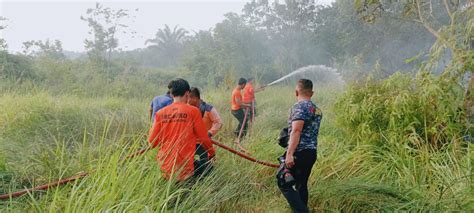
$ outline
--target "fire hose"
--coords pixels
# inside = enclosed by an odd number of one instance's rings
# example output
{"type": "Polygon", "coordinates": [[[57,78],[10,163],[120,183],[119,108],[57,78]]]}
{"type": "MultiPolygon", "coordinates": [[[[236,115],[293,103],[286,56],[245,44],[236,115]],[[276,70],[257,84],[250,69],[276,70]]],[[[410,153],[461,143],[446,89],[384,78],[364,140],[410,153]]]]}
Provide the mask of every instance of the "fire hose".
{"type": "Polygon", "coordinates": [[[212,140],[212,143],[226,150],[243,158],[256,163],[266,166],[276,168],[280,167],[279,166],[278,164],[275,164],[259,160],[250,156],[246,154],[233,149],[223,144],[216,141],[212,140]]]}
{"type": "Polygon", "coordinates": [[[241,139],[243,132],[244,127],[248,124],[246,124],[248,115],[249,108],[246,108],[244,113],[244,117],[238,136],[236,142],[235,142],[237,147],[243,152],[245,153],[249,153],[246,149],[242,147],[241,143],[241,139]]]}
{"type": "MultiPolygon", "coordinates": [[[[249,154],[249,153],[241,144],[241,140],[243,132],[244,127],[247,125],[248,116],[250,109],[250,108],[247,107],[245,110],[244,115],[243,123],[240,129],[237,140],[235,142],[237,147],[243,152],[249,154]]],[[[253,124],[255,117],[254,119],[255,111],[255,102],[254,100],[251,102],[251,116],[250,120],[251,124],[253,124]]]]}
{"type": "Polygon", "coordinates": [[[252,107],[251,105],[252,109],[252,113],[251,122],[253,124],[254,121],[255,123],[255,100],[252,101],[252,107]]]}
{"type": "MultiPolygon", "coordinates": [[[[90,174],[86,172],[82,172],[78,174],[70,177],[46,184],[27,189],[26,189],[8,194],[4,194],[0,195],[0,200],[4,200],[19,197],[25,194],[32,192],[32,191],[45,190],[72,182],[76,180],[80,179],[89,175],[90,174]]],[[[211,141],[213,144],[222,148],[247,160],[266,166],[276,168],[280,165],[259,160],[244,153],[240,152],[212,139],[211,141]]],[[[133,158],[137,156],[141,155],[151,149],[149,148],[145,148],[125,157],[128,158],[133,158]]]]}
{"type": "MultiPolygon", "coordinates": [[[[246,108],[243,123],[240,129],[238,137],[236,143],[237,147],[243,152],[240,152],[215,140],[210,140],[213,144],[222,148],[245,159],[255,163],[270,167],[277,168],[279,167],[279,165],[259,160],[255,158],[248,155],[248,151],[244,148],[242,146],[240,142],[247,119],[249,111],[249,108],[246,108]]],[[[11,198],[15,198],[31,192],[33,191],[44,190],[66,184],[87,176],[90,174],[86,172],[81,172],[76,175],[50,183],[19,191],[8,194],[4,194],[0,195],[0,200],[10,199],[11,198]]],[[[130,155],[126,156],[127,159],[136,157],[143,154],[152,148],[149,147],[138,151],[130,155]]],[[[252,105],[252,122],[254,119],[255,107],[253,102],[252,105]]],[[[262,88],[267,86],[265,84],[262,88]]]]}
{"type": "Polygon", "coordinates": [[[82,172],[78,174],[70,177],[46,184],[38,186],[28,189],[26,189],[12,193],[8,194],[4,194],[0,195],[0,200],[3,200],[18,197],[33,191],[44,190],[68,183],[84,177],[88,175],[88,173],[84,172],[82,172]]]}

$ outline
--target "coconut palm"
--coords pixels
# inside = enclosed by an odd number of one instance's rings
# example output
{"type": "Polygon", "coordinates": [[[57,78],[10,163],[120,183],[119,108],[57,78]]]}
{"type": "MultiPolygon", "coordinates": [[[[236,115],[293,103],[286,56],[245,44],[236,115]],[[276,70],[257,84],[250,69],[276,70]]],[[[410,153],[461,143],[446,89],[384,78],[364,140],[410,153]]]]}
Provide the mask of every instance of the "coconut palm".
{"type": "Polygon", "coordinates": [[[182,45],[185,39],[188,32],[184,29],[178,26],[174,26],[173,31],[167,24],[163,29],[159,29],[155,35],[155,38],[146,40],[145,44],[152,43],[149,47],[158,51],[158,55],[160,59],[164,64],[163,65],[167,66],[171,65],[175,65],[182,49],[182,45]]]}
{"type": "Polygon", "coordinates": [[[172,31],[171,29],[167,24],[163,29],[159,29],[157,33],[155,34],[155,38],[146,40],[145,44],[151,43],[154,45],[150,45],[157,47],[161,49],[169,49],[167,48],[172,47],[179,46],[183,42],[188,32],[183,28],[179,28],[179,26],[175,26],[172,31]]]}

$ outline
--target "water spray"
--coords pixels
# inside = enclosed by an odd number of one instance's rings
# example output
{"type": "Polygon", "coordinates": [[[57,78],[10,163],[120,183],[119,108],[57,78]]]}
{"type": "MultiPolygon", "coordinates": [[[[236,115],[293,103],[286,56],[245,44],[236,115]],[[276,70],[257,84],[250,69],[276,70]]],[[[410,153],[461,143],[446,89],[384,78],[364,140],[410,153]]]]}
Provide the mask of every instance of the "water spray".
{"type": "Polygon", "coordinates": [[[270,83],[262,86],[257,90],[262,90],[267,87],[280,83],[289,78],[299,74],[303,74],[314,73],[312,74],[321,73],[331,73],[335,79],[334,80],[341,84],[345,84],[345,82],[342,78],[342,76],[336,69],[322,65],[311,65],[303,67],[302,67],[270,83]]]}

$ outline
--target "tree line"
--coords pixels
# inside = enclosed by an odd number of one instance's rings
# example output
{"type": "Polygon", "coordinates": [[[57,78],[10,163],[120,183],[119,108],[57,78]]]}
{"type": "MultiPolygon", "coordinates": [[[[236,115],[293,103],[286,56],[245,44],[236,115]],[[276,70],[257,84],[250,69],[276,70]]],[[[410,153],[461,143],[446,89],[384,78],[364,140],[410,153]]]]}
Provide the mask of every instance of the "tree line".
{"type": "MultiPolygon", "coordinates": [[[[98,3],[94,7],[87,10],[80,18],[88,24],[90,38],[83,40],[87,53],[74,58],[68,57],[62,47],[61,41],[26,41],[21,54],[8,53],[6,40],[1,39],[0,77],[19,84],[25,80],[39,82],[46,81],[59,83],[65,81],[88,83],[92,82],[125,85],[134,78],[138,81],[142,78],[155,85],[176,76],[185,76],[192,79],[197,85],[211,85],[230,84],[238,77],[254,77],[259,81],[265,83],[301,67],[314,64],[321,64],[337,68],[341,71],[346,81],[358,81],[372,74],[378,78],[384,78],[397,71],[412,72],[417,69],[422,62],[429,58],[432,45],[439,41],[451,51],[440,53],[439,58],[440,64],[462,53],[457,54],[457,49],[466,50],[472,40],[472,28],[462,27],[472,25],[469,13],[473,5],[469,0],[447,1],[437,1],[421,0],[409,1],[359,0],[351,1],[337,0],[329,5],[319,5],[313,0],[285,0],[284,2],[263,0],[253,0],[245,4],[241,14],[233,13],[225,13],[225,19],[210,29],[191,32],[178,26],[165,26],[157,31],[154,37],[145,41],[146,47],[128,51],[121,50],[118,34],[137,34],[125,23],[132,18],[135,11],[108,8],[98,3]],[[450,27],[455,30],[444,30],[450,27]]],[[[436,72],[442,69],[432,69],[436,72]]]]}

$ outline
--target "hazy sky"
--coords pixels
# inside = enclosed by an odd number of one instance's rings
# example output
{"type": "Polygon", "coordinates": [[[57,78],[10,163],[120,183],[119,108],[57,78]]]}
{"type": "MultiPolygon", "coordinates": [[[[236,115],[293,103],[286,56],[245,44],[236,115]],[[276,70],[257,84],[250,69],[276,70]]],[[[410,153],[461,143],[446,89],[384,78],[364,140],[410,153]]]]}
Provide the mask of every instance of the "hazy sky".
{"type": "MultiPolygon", "coordinates": [[[[8,27],[0,33],[0,37],[6,38],[10,51],[14,52],[21,51],[23,42],[31,40],[57,39],[62,41],[64,50],[84,51],[84,39],[89,37],[87,23],[80,20],[80,16],[85,14],[86,10],[95,6],[96,1],[82,0],[69,0],[55,1],[33,0],[26,1],[22,0],[0,0],[0,16],[6,17],[8,27]]],[[[167,24],[171,27],[178,25],[190,31],[205,30],[210,28],[224,19],[224,14],[228,12],[240,13],[247,0],[221,0],[217,1],[189,0],[172,0],[124,1],[108,1],[99,1],[105,6],[115,9],[128,9],[134,17],[132,22],[127,23],[133,31],[137,32],[137,36],[133,38],[129,35],[119,35],[119,48],[130,49],[144,47],[145,40],[153,37],[157,30],[167,24]],[[138,7],[138,11],[134,11],[138,7]]],[[[335,0],[316,0],[320,3],[326,4],[335,0]]]]}

